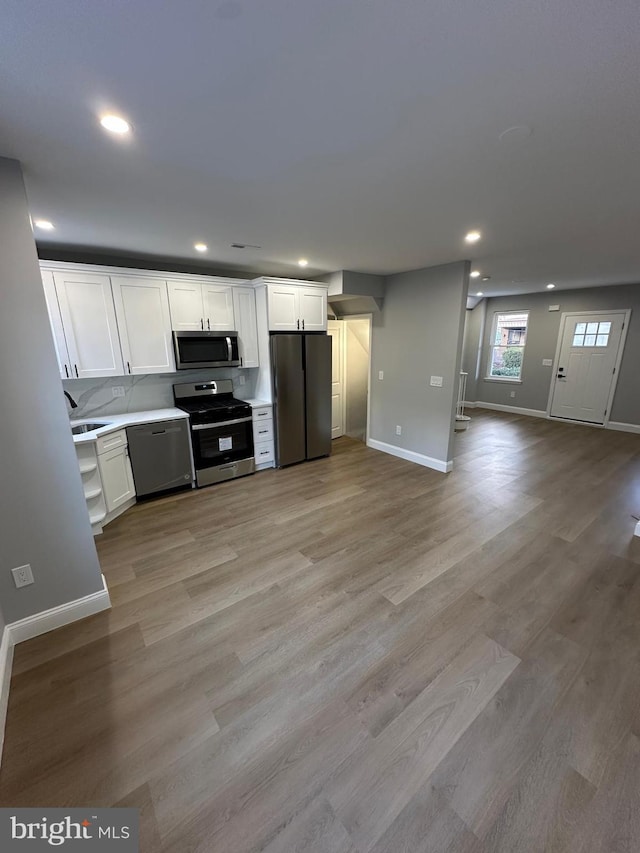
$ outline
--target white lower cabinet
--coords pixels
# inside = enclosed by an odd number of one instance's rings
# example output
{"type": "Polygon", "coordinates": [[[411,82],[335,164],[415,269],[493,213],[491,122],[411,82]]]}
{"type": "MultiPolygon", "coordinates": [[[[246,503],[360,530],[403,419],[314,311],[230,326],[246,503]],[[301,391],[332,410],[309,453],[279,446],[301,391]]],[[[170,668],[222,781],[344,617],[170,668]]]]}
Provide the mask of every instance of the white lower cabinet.
{"type": "Polygon", "coordinates": [[[136,495],[131,465],[129,460],[126,430],[120,429],[91,441],[75,445],[89,517],[94,535],[101,533],[104,525],[110,522],[133,503],[136,495]]]}
{"type": "Polygon", "coordinates": [[[127,446],[122,446],[106,452],[98,456],[99,466],[106,506],[108,513],[112,512],[135,497],[135,490],[127,446]]]}
{"type": "Polygon", "coordinates": [[[275,461],[273,423],[273,411],[271,405],[261,405],[252,408],[255,465],[257,470],[274,467],[275,461]]]}

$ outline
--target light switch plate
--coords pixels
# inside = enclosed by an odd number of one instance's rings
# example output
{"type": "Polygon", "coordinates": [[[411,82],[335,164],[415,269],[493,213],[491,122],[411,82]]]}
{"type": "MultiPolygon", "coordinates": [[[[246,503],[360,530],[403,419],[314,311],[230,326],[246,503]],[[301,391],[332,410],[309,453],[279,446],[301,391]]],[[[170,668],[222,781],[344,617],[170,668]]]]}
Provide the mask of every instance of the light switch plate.
{"type": "Polygon", "coordinates": [[[379,380],[383,380],[384,376],[384,372],[385,371],[381,370],[378,372],[378,376],[379,380]]]}
{"type": "Polygon", "coordinates": [[[34,580],[30,563],[25,565],[11,569],[15,585],[18,588],[29,585],[34,583],[34,580]]]}
{"type": "Polygon", "coordinates": [[[112,394],[113,398],[121,398],[125,397],[125,390],[124,386],[112,386],[112,394]]]}
{"type": "Polygon", "coordinates": [[[430,379],[430,385],[436,387],[442,387],[443,385],[443,377],[439,376],[431,376],[430,379]]]}
{"type": "Polygon", "coordinates": [[[553,360],[551,359],[543,359],[542,362],[543,366],[551,367],[553,364],[553,360]]]}
{"type": "Polygon", "coordinates": [[[549,309],[550,313],[552,311],[559,311],[560,309],[560,305],[549,305],[548,311],[549,309]]]}

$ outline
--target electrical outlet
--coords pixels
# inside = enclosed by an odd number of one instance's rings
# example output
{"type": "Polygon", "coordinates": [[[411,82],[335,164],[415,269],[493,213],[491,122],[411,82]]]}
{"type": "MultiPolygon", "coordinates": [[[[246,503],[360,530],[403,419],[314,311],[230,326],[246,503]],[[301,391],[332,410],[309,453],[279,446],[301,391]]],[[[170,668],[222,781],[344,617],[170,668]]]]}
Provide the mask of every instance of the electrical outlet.
{"type": "Polygon", "coordinates": [[[511,398],[515,398],[516,396],[516,392],[511,390],[510,395],[511,398]]]}
{"type": "Polygon", "coordinates": [[[18,588],[29,585],[34,583],[34,580],[30,563],[11,570],[14,580],[15,586],[18,588]]]}
{"type": "Polygon", "coordinates": [[[442,387],[443,385],[443,377],[439,376],[431,376],[430,379],[430,385],[434,387],[442,387]]]}
{"type": "Polygon", "coordinates": [[[398,436],[402,434],[402,427],[399,425],[397,425],[396,428],[396,435],[398,435],[398,436]]]}
{"type": "Polygon", "coordinates": [[[241,387],[242,386],[245,384],[246,380],[245,376],[242,374],[241,373],[238,377],[238,383],[241,387]]]}
{"type": "Polygon", "coordinates": [[[379,380],[383,380],[384,376],[384,372],[385,371],[381,370],[378,372],[378,376],[379,380]]]}
{"type": "Polygon", "coordinates": [[[125,397],[125,390],[124,386],[112,386],[112,394],[113,398],[121,398],[125,397]]]}

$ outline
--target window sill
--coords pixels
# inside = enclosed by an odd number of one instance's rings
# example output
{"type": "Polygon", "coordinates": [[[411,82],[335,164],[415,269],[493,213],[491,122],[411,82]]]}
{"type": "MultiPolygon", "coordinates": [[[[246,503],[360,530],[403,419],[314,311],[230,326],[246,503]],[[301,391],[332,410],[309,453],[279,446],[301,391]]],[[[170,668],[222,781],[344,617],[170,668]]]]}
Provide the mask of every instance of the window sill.
{"type": "Polygon", "coordinates": [[[522,380],[509,377],[484,377],[483,381],[488,382],[492,382],[506,384],[522,384],[522,380]]]}

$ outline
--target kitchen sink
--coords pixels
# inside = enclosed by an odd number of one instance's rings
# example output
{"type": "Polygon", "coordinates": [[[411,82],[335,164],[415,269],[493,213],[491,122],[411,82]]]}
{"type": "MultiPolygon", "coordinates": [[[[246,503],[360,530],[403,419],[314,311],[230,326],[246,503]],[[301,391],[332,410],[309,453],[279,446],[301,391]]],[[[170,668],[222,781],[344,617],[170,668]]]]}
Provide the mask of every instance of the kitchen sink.
{"type": "Polygon", "coordinates": [[[87,433],[109,425],[108,422],[101,422],[99,423],[88,423],[72,426],[71,430],[73,435],[78,435],[87,433]]]}

